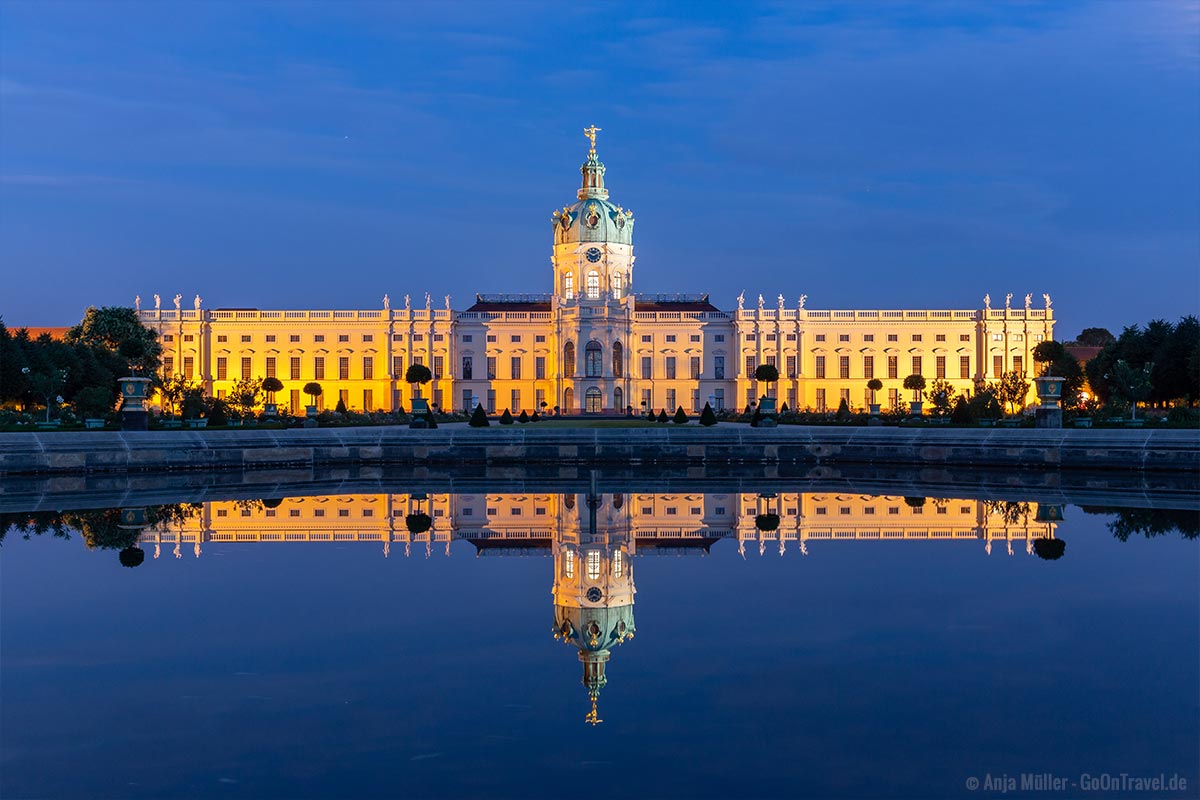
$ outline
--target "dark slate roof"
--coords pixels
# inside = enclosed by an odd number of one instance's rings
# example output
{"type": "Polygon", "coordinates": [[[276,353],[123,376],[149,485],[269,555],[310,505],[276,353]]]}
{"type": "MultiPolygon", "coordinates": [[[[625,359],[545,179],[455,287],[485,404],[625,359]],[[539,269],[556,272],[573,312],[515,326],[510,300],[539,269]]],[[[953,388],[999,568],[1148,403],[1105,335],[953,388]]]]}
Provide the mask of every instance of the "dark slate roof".
{"type": "Polygon", "coordinates": [[[705,301],[701,302],[692,301],[678,302],[649,302],[637,301],[635,307],[637,311],[653,311],[676,312],[689,311],[712,312],[719,312],[720,310],[709,302],[705,301]]]}
{"type": "Polygon", "coordinates": [[[474,304],[465,311],[470,312],[489,312],[493,311],[500,312],[504,311],[527,312],[551,311],[551,303],[547,302],[481,302],[474,304]]]}

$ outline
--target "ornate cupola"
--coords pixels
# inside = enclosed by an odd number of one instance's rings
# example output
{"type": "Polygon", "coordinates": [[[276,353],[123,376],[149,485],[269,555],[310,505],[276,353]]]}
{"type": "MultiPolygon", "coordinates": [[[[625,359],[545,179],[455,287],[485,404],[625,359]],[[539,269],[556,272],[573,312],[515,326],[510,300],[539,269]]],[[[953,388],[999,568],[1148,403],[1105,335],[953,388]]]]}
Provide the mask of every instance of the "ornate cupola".
{"type": "Polygon", "coordinates": [[[583,131],[591,143],[587,158],[581,167],[582,183],[577,192],[577,202],[553,213],[552,220],[554,227],[554,248],[555,294],[563,301],[621,299],[631,292],[633,256],[632,251],[632,237],[634,218],[632,212],[610,202],[605,182],[606,167],[598,158],[595,145],[596,135],[600,129],[593,125],[583,131]]]}

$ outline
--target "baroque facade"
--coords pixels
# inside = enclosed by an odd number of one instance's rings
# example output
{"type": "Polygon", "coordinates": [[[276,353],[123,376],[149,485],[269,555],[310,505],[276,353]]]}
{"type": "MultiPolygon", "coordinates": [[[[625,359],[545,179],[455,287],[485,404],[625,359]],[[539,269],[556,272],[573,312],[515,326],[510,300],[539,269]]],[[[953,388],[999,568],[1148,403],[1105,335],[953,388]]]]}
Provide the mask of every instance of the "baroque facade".
{"type": "Polygon", "coordinates": [[[559,409],[565,414],[651,409],[739,408],[768,393],[793,409],[832,410],[844,399],[852,409],[868,405],[867,380],[877,378],[885,385],[876,402],[895,408],[908,399],[901,382],[911,373],[948,381],[959,392],[970,392],[977,380],[995,380],[1007,371],[1028,372],[1036,343],[1053,338],[1054,315],[1048,294],[1036,309],[1031,294],[1017,307],[1008,293],[1002,307],[993,307],[988,295],[980,308],[905,310],[816,310],[807,308],[805,294],[796,301],[738,298],[736,310],[722,311],[706,295],[650,295],[634,293],[633,212],[611,201],[595,146],[595,128],[589,128],[591,143],[576,200],[553,213],[552,293],[535,295],[476,295],[476,303],[458,312],[447,295],[439,309],[428,294],[417,307],[406,294],[402,308],[385,294],[381,310],[276,310],[205,308],[197,295],[191,311],[175,296],[174,309],[163,309],[157,294],[153,310],[138,308],[142,321],[160,334],[164,348],[163,373],[200,382],[211,395],[224,396],[240,378],[276,377],[285,384],[279,403],[299,414],[303,408],[302,386],[313,380],[323,385],[322,406],[342,401],[352,410],[409,408],[415,390],[443,409],[469,411],[480,403],[490,412],[559,409]],[[423,389],[404,383],[405,370],[414,362],[429,367],[435,379],[423,389]],[[763,363],[779,370],[779,383],[760,385],[753,373],[763,363]]]}

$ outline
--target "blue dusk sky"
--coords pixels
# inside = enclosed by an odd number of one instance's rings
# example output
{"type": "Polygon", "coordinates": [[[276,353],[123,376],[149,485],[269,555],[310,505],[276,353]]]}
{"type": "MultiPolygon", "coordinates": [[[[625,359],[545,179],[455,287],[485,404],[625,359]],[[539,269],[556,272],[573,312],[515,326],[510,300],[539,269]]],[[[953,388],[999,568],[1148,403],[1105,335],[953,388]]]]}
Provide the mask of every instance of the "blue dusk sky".
{"type": "Polygon", "coordinates": [[[984,297],[1052,295],[1064,340],[1086,326],[1120,327],[1200,310],[1200,5],[1194,2],[830,3],[132,3],[0,2],[0,314],[10,326],[73,324],[89,304],[108,305],[200,294],[208,307],[377,308],[384,293],[469,306],[475,292],[546,292],[550,289],[551,212],[573,200],[587,146],[581,128],[596,123],[613,200],[636,212],[637,292],[707,291],[721,308],[733,308],[738,291],[795,302],[805,292],[810,308],[977,308],[984,297]]]}

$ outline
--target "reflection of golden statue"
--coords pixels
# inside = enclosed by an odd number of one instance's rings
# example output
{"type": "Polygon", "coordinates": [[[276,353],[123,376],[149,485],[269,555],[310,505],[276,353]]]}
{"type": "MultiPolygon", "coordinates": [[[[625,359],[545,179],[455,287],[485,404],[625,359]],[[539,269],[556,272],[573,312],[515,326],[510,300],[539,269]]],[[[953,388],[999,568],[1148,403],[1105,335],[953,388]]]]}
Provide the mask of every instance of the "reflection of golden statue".
{"type": "Polygon", "coordinates": [[[589,127],[584,129],[585,137],[589,139],[590,143],[590,148],[589,155],[595,155],[596,133],[602,130],[593,124],[589,127]]]}

